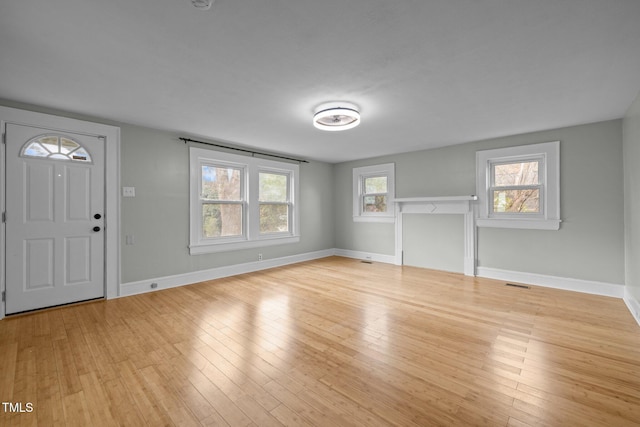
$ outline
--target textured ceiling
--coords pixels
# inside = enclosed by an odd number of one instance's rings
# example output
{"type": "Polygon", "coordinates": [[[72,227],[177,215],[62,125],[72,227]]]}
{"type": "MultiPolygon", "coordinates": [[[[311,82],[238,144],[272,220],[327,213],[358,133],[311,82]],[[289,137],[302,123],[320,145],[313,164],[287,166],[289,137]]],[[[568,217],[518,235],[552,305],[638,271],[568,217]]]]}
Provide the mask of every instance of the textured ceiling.
{"type": "Polygon", "coordinates": [[[189,0],[70,0],[24,1],[0,0],[0,98],[161,129],[300,157],[335,162],[436,147],[482,139],[623,117],[640,88],[640,0],[400,0],[392,2],[379,0],[218,0],[208,12],[195,9],[189,0]],[[346,132],[323,132],[312,127],[311,119],[315,106],[331,100],[351,101],[361,107],[362,125],[346,132]]]}

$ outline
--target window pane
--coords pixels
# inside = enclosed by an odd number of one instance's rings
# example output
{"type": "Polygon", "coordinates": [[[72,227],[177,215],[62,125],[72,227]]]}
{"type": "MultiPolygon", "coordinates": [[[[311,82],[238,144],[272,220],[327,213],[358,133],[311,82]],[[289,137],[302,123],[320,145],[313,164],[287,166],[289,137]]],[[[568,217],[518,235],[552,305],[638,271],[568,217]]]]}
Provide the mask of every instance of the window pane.
{"type": "Polygon", "coordinates": [[[364,190],[365,194],[376,193],[387,193],[387,176],[379,176],[377,177],[369,177],[365,178],[364,183],[364,190]]]}
{"type": "Polygon", "coordinates": [[[283,174],[267,173],[261,172],[259,175],[259,201],[264,202],[287,202],[288,199],[287,194],[287,183],[288,175],[283,174]]]}
{"type": "Polygon", "coordinates": [[[378,195],[374,196],[364,196],[364,212],[387,212],[387,195],[378,195]]]}
{"type": "Polygon", "coordinates": [[[242,200],[241,183],[241,169],[236,168],[212,166],[208,165],[203,165],[201,170],[202,184],[202,193],[201,198],[208,200],[228,200],[235,201],[242,200]]]}
{"type": "Polygon", "coordinates": [[[530,185],[539,185],[538,176],[539,161],[531,161],[529,162],[523,162],[504,164],[498,164],[494,165],[494,186],[507,186],[530,185]]]}
{"type": "Polygon", "coordinates": [[[91,162],[91,159],[87,151],[74,141],[66,137],[50,136],[41,136],[27,143],[22,151],[21,156],[30,157],[40,157],[58,160],[85,162],[91,162]]]}
{"type": "Polygon", "coordinates": [[[46,136],[48,137],[43,137],[39,139],[39,141],[49,152],[53,153],[57,153],[59,152],[58,141],[58,137],[56,136],[46,136]]]}
{"type": "Polygon", "coordinates": [[[260,204],[260,233],[268,233],[289,232],[289,214],[288,216],[289,206],[286,204],[260,204]]]}
{"type": "Polygon", "coordinates": [[[64,137],[60,137],[60,148],[62,153],[64,154],[68,154],[72,151],[78,148],[79,148],[79,144],[78,144],[74,141],[64,137]]]}
{"type": "Polygon", "coordinates": [[[24,151],[24,155],[32,157],[46,157],[50,155],[50,152],[46,150],[43,146],[36,142],[32,142],[28,147],[26,147],[24,151]]]}
{"type": "Polygon", "coordinates": [[[242,235],[242,204],[204,204],[202,207],[202,215],[203,237],[208,238],[238,236],[242,235]]]}
{"type": "Polygon", "coordinates": [[[493,211],[499,213],[540,213],[540,205],[539,203],[540,189],[526,189],[522,190],[493,190],[493,211]]]}

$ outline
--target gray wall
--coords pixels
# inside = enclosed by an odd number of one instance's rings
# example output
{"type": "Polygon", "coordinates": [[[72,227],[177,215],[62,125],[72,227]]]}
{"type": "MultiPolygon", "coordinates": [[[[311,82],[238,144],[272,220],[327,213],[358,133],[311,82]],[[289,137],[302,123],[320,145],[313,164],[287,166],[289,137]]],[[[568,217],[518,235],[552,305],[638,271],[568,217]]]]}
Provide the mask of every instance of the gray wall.
{"type": "MultiPolygon", "coordinates": [[[[353,223],[352,218],[352,167],[391,162],[396,162],[396,197],[466,195],[475,193],[475,154],[477,150],[557,140],[561,140],[561,213],[563,221],[560,231],[480,229],[478,235],[479,266],[613,283],[625,283],[623,209],[627,209],[627,284],[638,300],[640,293],[640,273],[637,266],[640,226],[636,214],[640,204],[640,176],[633,168],[640,160],[639,99],[624,120],[626,206],[623,188],[622,132],[623,120],[617,120],[463,144],[455,146],[332,165],[315,161],[301,166],[302,239],[300,243],[264,248],[195,256],[188,255],[188,151],[176,134],[7,101],[0,100],[1,105],[117,125],[122,128],[121,185],[136,187],[136,199],[122,199],[122,283],[254,261],[261,252],[266,259],[333,248],[394,255],[395,229],[393,224],[353,223]],[[135,245],[123,245],[126,234],[135,235],[135,245]]],[[[414,264],[455,271],[460,260],[452,259],[459,246],[455,239],[437,239],[443,247],[437,252],[442,259],[413,260],[414,264]]],[[[416,236],[429,235],[436,229],[444,236],[460,233],[457,222],[444,219],[439,223],[416,220],[416,236]]],[[[422,247],[418,238],[406,257],[422,256],[422,247]]]]}
{"type": "Polygon", "coordinates": [[[640,301],[640,172],[640,93],[624,118],[623,134],[625,204],[625,249],[626,262],[625,275],[627,291],[636,301],[640,301]]]}
{"type": "MultiPolygon", "coordinates": [[[[481,141],[449,147],[344,163],[335,165],[335,212],[336,248],[393,255],[394,251],[394,224],[354,224],[351,217],[351,171],[353,167],[392,162],[396,163],[396,197],[443,196],[471,195],[476,193],[475,172],[475,152],[479,150],[561,140],[561,215],[563,222],[559,231],[521,230],[481,228],[478,233],[478,266],[619,284],[624,283],[623,177],[622,170],[622,120],[604,122],[481,141]]],[[[441,243],[443,253],[450,251],[449,242],[445,239],[441,243]]],[[[448,260],[442,263],[442,269],[447,269],[446,264],[454,261],[448,260]]],[[[451,228],[450,233],[460,232],[451,228]]],[[[425,229],[414,233],[426,233],[425,229]]],[[[405,253],[405,257],[417,255],[405,253]]]]}
{"type": "Polygon", "coordinates": [[[300,177],[301,239],[299,243],[203,255],[188,255],[189,229],[189,165],[188,148],[177,137],[186,136],[108,120],[0,99],[0,105],[32,111],[97,122],[121,127],[121,186],[136,187],[136,198],[121,198],[121,282],[125,283],[191,272],[253,261],[257,261],[257,254],[262,252],[264,260],[333,248],[333,168],[331,164],[316,162],[300,165],[300,177]],[[135,245],[125,245],[125,235],[135,235],[135,245]]]}
{"type": "Polygon", "coordinates": [[[269,259],[333,248],[333,219],[332,192],[333,186],[332,165],[320,162],[302,163],[300,169],[301,239],[299,243],[201,255],[188,255],[189,233],[189,159],[187,146],[178,139],[179,135],[131,125],[121,124],[121,185],[136,188],[136,198],[122,198],[122,282],[126,283],[146,279],[190,272],[258,260],[258,253],[262,253],[265,260],[269,259]],[[135,235],[135,245],[124,245],[126,235],[135,235]]]}

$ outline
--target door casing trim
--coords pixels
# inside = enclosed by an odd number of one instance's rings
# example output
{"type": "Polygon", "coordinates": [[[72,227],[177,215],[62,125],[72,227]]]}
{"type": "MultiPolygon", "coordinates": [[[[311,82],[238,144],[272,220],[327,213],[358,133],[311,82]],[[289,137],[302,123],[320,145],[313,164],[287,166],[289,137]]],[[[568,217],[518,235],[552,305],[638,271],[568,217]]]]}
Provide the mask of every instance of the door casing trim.
{"type": "MultiPolygon", "coordinates": [[[[119,198],[120,176],[120,128],[115,126],[18,109],[0,106],[0,127],[4,141],[7,123],[38,127],[48,128],[56,131],[80,133],[104,138],[105,148],[105,259],[105,298],[110,299],[119,296],[120,292],[121,273],[120,250],[120,202],[119,198]]],[[[0,212],[6,212],[6,183],[5,168],[6,160],[5,143],[0,147],[0,212]]],[[[5,265],[6,261],[5,222],[0,225],[0,291],[5,292],[6,288],[6,274],[5,265]]],[[[0,301],[0,319],[4,318],[6,310],[4,301],[0,301]]]]}

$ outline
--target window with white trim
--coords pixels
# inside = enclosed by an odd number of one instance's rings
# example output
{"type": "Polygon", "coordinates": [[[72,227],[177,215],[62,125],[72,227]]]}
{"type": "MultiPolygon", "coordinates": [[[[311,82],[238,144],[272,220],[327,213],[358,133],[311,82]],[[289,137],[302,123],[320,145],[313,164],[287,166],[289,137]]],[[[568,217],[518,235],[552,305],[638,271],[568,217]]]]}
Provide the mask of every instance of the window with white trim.
{"type": "Polygon", "coordinates": [[[477,226],[484,227],[519,228],[556,230],[560,227],[559,141],[480,151],[476,152],[477,170],[477,187],[479,202],[477,226]]]}
{"type": "Polygon", "coordinates": [[[353,169],[353,219],[357,222],[395,222],[394,204],[395,194],[395,165],[391,163],[378,165],[362,167],[353,169]]]}
{"type": "Polygon", "coordinates": [[[299,242],[299,215],[297,206],[299,165],[191,147],[190,152],[190,254],[196,254],[216,252],[299,242]]]}

